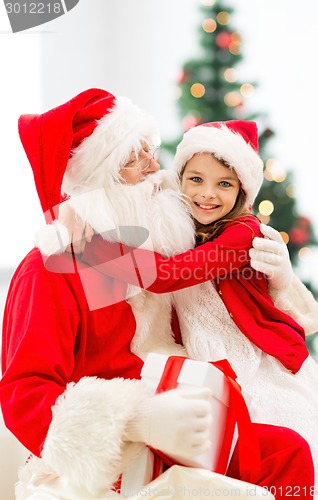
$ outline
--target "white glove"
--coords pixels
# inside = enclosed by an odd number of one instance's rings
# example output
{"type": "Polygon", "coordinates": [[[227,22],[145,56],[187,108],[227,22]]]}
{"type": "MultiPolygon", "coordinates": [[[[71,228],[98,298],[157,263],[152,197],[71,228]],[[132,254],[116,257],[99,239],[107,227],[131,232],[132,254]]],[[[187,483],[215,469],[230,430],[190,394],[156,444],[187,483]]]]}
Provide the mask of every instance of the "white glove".
{"type": "Polygon", "coordinates": [[[128,424],[126,430],[125,441],[143,442],[169,455],[177,455],[181,457],[189,457],[198,455],[208,450],[210,446],[209,435],[212,417],[211,412],[211,404],[209,400],[212,392],[207,388],[194,388],[188,390],[174,389],[144,400],[137,410],[135,415],[128,424]]]}
{"type": "Polygon", "coordinates": [[[278,291],[282,291],[290,286],[294,275],[289,256],[288,249],[279,232],[271,227],[264,224],[261,224],[260,228],[265,238],[254,237],[253,242],[253,248],[250,249],[249,253],[251,260],[251,266],[256,270],[265,274],[270,281],[271,288],[278,291]]]}

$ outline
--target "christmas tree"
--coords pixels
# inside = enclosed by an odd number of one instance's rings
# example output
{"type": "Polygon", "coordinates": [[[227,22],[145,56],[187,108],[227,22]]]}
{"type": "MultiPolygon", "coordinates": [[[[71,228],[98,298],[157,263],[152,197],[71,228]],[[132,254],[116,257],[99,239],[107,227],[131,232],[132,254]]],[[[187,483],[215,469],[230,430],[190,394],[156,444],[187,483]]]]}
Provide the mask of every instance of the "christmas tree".
{"type": "MultiPolygon", "coordinates": [[[[309,251],[309,246],[317,243],[311,222],[308,218],[299,214],[292,181],[292,173],[284,170],[276,159],[271,157],[267,152],[269,139],[275,134],[265,121],[263,113],[249,111],[245,103],[246,99],[255,89],[255,83],[239,81],[239,74],[237,68],[242,59],[242,38],[232,25],[233,8],[221,0],[202,0],[202,23],[199,28],[199,40],[201,48],[201,56],[185,62],[177,80],[179,93],[178,104],[182,125],[179,136],[173,141],[163,143],[163,148],[173,155],[184,131],[203,122],[237,119],[257,120],[259,127],[259,141],[260,155],[264,162],[264,183],[254,204],[254,212],[262,222],[267,223],[279,230],[288,247],[292,263],[296,269],[300,259],[309,251]],[[263,129],[259,126],[263,123],[263,129]]],[[[314,344],[311,336],[308,347],[314,344]]],[[[315,293],[310,283],[305,284],[315,293]]]]}

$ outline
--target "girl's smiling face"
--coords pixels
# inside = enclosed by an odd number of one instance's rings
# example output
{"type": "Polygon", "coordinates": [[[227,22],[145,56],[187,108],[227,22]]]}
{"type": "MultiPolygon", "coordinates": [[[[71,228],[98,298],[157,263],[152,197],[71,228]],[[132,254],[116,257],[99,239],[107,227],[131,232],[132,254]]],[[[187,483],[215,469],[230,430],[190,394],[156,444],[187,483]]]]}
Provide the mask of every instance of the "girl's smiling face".
{"type": "Polygon", "coordinates": [[[240,188],[240,182],[234,170],[225,166],[210,153],[200,153],[195,155],[187,162],[182,176],[181,185],[182,192],[189,197],[193,216],[200,224],[207,225],[220,219],[228,214],[234,207],[240,188]]]}

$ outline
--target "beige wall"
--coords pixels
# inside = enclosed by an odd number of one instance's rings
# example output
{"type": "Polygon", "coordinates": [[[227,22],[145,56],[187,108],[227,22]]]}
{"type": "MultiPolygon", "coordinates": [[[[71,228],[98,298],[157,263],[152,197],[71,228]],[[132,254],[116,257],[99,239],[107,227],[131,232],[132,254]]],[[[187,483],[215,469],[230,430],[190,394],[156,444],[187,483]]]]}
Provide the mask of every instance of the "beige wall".
{"type": "Polygon", "coordinates": [[[22,446],[4,426],[1,414],[0,415],[0,500],[14,500],[14,486],[17,480],[18,469],[24,462],[28,455],[28,452],[22,446]]]}
{"type": "MultiPolygon", "coordinates": [[[[17,480],[18,469],[24,462],[28,455],[28,453],[14,437],[5,427],[1,412],[0,410],[0,500],[14,500],[14,485],[17,480]]],[[[2,321],[2,314],[6,295],[13,269],[0,269],[0,274],[1,278],[0,285],[0,324],[2,321]]]]}

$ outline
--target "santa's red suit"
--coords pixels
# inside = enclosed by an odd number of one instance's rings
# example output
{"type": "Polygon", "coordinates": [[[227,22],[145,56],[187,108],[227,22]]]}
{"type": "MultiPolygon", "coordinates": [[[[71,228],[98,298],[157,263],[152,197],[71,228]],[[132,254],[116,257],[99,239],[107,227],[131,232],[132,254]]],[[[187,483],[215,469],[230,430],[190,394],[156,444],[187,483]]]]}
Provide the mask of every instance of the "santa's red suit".
{"type": "MultiPolygon", "coordinates": [[[[93,494],[107,491],[126,465],[125,456],[134,456],[127,443],[123,444],[121,440],[126,423],[133,415],[134,409],[146,395],[138,380],[142,363],[141,359],[130,352],[130,344],[135,332],[135,322],[130,305],[124,301],[93,311],[89,310],[79,273],[56,274],[46,270],[38,250],[34,249],[21,264],[14,277],[10,288],[4,321],[3,352],[3,377],[0,387],[1,402],[6,425],[34,455],[43,457],[44,464],[39,463],[35,457],[31,459],[28,468],[30,474],[42,470],[63,473],[75,484],[83,487],[93,494]]],[[[301,488],[301,495],[313,485],[313,468],[308,447],[302,438],[288,429],[257,425],[262,457],[262,472],[256,484],[275,487],[284,494],[276,496],[285,499],[287,485],[301,488]]],[[[228,472],[229,476],[247,481],[252,477],[239,477],[238,452],[236,448],[228,472]]],[[[109,291],[120,295],[124,293],[123,284],[110,278],[106,280],[109,291]]],[[[62,255],[61,259],[68,260],[67,265],[72,266],[71,256],[62,255]]],[[[96,270],[96,286],[100,287],[100,274],[96,270]]]]}
{"type": "MultiPolygon", "coordinates": [[[[38,249],[33,249],[20,265],[11,282],[4,315],[2,377],[0,384],[0,398],[4,419],[7,426],[32,454],[20,477],[16,497],[20,500],[28,498],[30,479],[33,485],[45,478],[64,478],[72,488],[79,489],[85,498],[101,498],[105,496],[122,471],[145,445],[123,441],[125,427],[144,398],[148,397],[139,378],[145,343],[137,342],[132,353],[130,347],[138,327],[127,294],[127,284],[103,275],[98,270],[74,260],[72,255],[64,254],[54,257],[53,264],[45,264],[38,249]],[[138,357],[139,346],[143,350],[138,357]]],[[[118,102],[103,91],[93,89],[81,94],[60,109],[52,110],[46,114],[26,117],[20,124],[20,134],[34,172],[37,187],[44,213],[59,203],[60,186],[72,146],[79,146],[84,160],[78,162],[78,170],[71,168],[66,184],[85,185],[87,158],[94,152],[96,171],[103,164],[97,176],[89,177],[93,187],[98,187],[107,181],[111,184],[114,165],[120,165],[131,151],[132,137],[124,133],[128,125],[124,119],[119,154],[114,146],[114,135],[109,147],[100,141],[100,135],[107,133],[108,119],[111,124],[128,111],[136,118],[131,133],[135,144],[148,135],[140,128],[143,116],[130,104],[118,102]],[[96,138],[90,149],[85,147],[90,138],[96,138]],[[102,118],[103,124],[92,123],[92,118],[102,118]],[[60,127],[63,131],[63,138],[54,132],[60,127]],[[61,144],[63,154],[57,152],[61,144]]],[[[276,488],[278,498],[287,496],[286,486],[300,488],[300,498],[306,496],[313,484],[313,467],[307,443],[297,434],[288,429],[258,425],[257,430],[260,443],[262,470],[255,483],[276,488]]],[[[229,469],[230,476],[249,481],[250,477],[239,477],[238,452],[236,448],[229,469]]],[[[107,200],[104,192],[102,201],[90,204],[89,210],[97,212],[107,200]]],[[[100,215],[100,221],[115,210],[112,205],[100,215]]],[[[184,207],[179,209],[180,234],[186,232],[181,220],[184,207]]],[[[148,198],[149,206],[154,203],[153,188],[148,198]]],[[[174,239],[178,240],[178,228],[173,228],[174,239]]],[[[125,198],[116,208],[123,206],[126,217],[125,198]]],[[[169,314],[164,320],[164,329],[170,321],[169,314]]],[[[173,342],[165,346],[173,352],[173,342]]],[[[169,234],[166,241],[167,247],[172,239],[169,234]]],[[[147,192],[148,186],[145,181],[142,188],[147,192]]],[[[155,219],[163,212],[158,210],[155,219]]],[[[143,127],[148,130],[147,120],[143,127]]]]}

